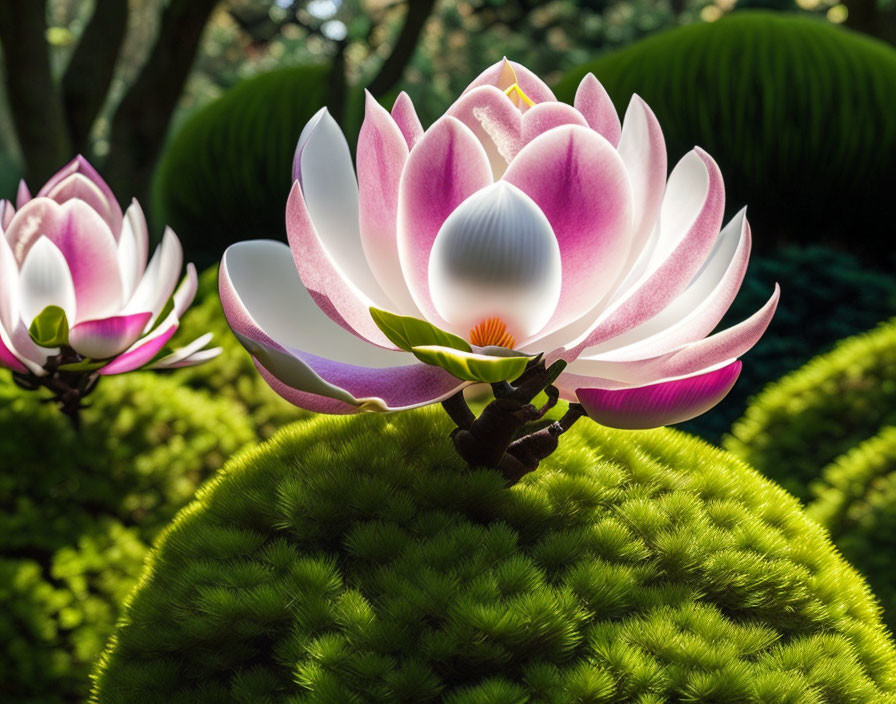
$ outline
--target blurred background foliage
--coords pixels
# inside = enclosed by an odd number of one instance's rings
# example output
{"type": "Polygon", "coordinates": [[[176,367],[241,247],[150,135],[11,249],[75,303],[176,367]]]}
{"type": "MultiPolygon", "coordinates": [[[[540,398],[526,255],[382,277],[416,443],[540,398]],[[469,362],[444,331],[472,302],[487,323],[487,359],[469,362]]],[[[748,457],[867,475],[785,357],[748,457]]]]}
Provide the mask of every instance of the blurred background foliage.
{"type": "Polygon", "coordinates": [[[150,215],[155,239],[168,222],[182,238],[189,257],[205,268],[197,302],[182,322],[185,337],[213,330],[225,353],[210,365],[166,374],[163,380],[110,381],[96,402],[114,425],[79,448],[46,406],[30,404],[3,378],[0,391],[0,502],[7,523],[0,528],[0,634],[0,700],[18,702],[80,701],[90,662],[102,646],[157,531],[228,454],[305,415],[270,392],[226,326],[216,294],[214,265],[229,242],[256,237],[284,238],[283,214],[294,144],[308,116],[326,104],[353,141],[362,119],[364,87],[388,107],[401,89],[410,93],[425,126],[435,120],[479,71],[506,55],[529,66],[569,101],[582,74],[593,70],[622,112],[635,91],[659,114],[673,160],[697,143],[718,159],[726,180],[729,213],[748,204],[755,249],[745,283],[722,328],[745,318],[765,300],[776,280],[784,287],[781,307],[767,335],[746,357],[742,379],[716,410],[682,427],[743,457],[807,503],[812,516],[829,528],[841,551],[867,576],[896,627],[896,565],[892,559],[896,504],[896,329],[893,322],[860,336],[896,314],[895,262],[887,200],[896,188],[896,3],[891,0],[92,0],[0,0],[0,197],[13,197],[19,177],[35,188],[77,151],[94,161],[123,202],[137,195],[150,215]],[[164,454],[168,445],[182,453],[176,462],[164,454]]]}

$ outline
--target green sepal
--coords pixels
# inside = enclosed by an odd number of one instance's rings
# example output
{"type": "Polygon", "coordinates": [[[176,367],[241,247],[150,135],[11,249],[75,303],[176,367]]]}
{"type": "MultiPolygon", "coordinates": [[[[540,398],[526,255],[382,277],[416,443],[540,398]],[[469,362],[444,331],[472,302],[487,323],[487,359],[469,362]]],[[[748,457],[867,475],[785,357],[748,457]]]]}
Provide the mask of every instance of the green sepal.
{"type": "Polygon", "coordinates": [[[39,315],[34,318],[29,328],[29,334],[36,344],[43,347],[58,347],[68,344],[69,327],[65,311],[59,307],[52,304],[43,309],[39,315]]]}
{"type": "Polygon", "coordinates": [[[99,369],[108,364],[109,360],[99,361],[85,359],[78,362],[64,364],[59,366],[59,370],[71,372],[92,371],[99,369]]]}
{"type": "Polygon", "coordinates": [[[419,360],[427,364],[440,367],[460,379],[467,381],[494,383],[518,378],[526,368],[531,358],[524,356],[491,356],[473,353],[441,346],[416,346],[411,351],[419,360]]]}
{"type": "Polygon", "coordinates": [[[425,321],[411,317],[398,315],[371,307],[370,313],[375,323],[387,338],[400,349],[410,352],[416,347],[443,347],[470,353],[472,349],[466,341],[457,336],[442,330],[425,321]]]}

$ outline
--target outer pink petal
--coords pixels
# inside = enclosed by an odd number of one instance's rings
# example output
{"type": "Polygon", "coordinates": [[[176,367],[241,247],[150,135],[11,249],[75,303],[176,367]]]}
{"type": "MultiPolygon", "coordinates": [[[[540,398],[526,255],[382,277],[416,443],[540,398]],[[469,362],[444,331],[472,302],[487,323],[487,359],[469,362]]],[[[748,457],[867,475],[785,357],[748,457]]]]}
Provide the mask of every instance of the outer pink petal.
{"type": "Polygon", "coordinates": [[[482,85],[466,92],[450,107],[446,114],[463,122],[474,134],[483,146],[488,156],[495,178],[499,178],[505,171],[509,162],[521,148],[522,116],[519,110],[501,90],[491,85],[482,85]]]}
{"type": "Polygon", "coordinates": [[[10,201],[4,199],[0,201],[0,230],[5,231],[9,226],[16,211],[16,209],[10,201]]]}
{"type": "Polygon", "coordinates": [[[621,134],[621,124],[618,114],[612,101],[605,89],[592,73],[588,73],[579,84],[574,100],[574,108],[581,113],[590,127],[606,138],[614,147],[618,146],[621,134]]]}
{"type": "Polygon", "coordinates": [[[109,226],[113,235],[116,239],[120,232],[123,217],[121,209],[112,191],[93,166],[83,156],[79,155],[48,180],[38,193],[38,197],[45,196],[62,203],[71,198],[81,198],[86,196],[90,205],[95,207],[109,226]],[[72,179],[73,176],[80,176],[91,184],[95,189],[85,189],[84,184],[77,179],[72,179]],[[100,195],[100,203],[94,200],[94,193],[100,195]]]}
{"type": "Polygon", "coordinates": [[[160,352],[176,331],[178,326],[177,318],[172,314],[155,331],[128,350],[113,359],[110,363],[98,370],[99,375],[113,375],[133,371],[147,364],[160,352]]]}
{"type": "Polygon", "coordinates": [[[423,128],[411,99],[406,92],[401,91],[396,99],[391,112],[392,116],[403,135],[407,143],[408,149],[412,148],[423,134],[423,128]]]}
{"type": "Polygon", "coordinates": [[[434,240],[445,220],[461,202],[478,190],[492,183],[492,174],[487,155],[477,138],[464,124],[452,117],[444,117],[432,126],[411,151],[400,184],[398,224],[398,245],[401,267],[410,291],[417,306],[430,321],[438,325],[443,322],[436,312],[431,300],[427,281],[430,254],[434,240]]]}
{"type": "Polygon", "coordinates": [[[340,326],[364,340],[389,349],[396,349],[373,322],[368,309],[374,304],[343,274],[323,248],[306,207],[300,184],[295,182],[287,203],[286,226],[289,243],[299,276],[315,302],[328,317],[340,326]]]}
{"type": "MultiPolygon", "coordinates": [[[[707,176],[707,186],[701,198],[702,204],[683,236],[667,255],[632,288],[578,340],[567,346],[565,351],[559,356],[568,361],[575,359],[586,350],[631,329],[653,317],[686,288],[706,259],[718,235],[724,211],[724,187],[721,174],[718,167],[709,155],[698,148],[693,152],[703,163],[707,176]]],[[[684,159],[694,158],[688,154],[684,159]]]]}
{"type": "Polygon", "coordinates": [[[409,152],[405,139],[389,113],[367,92],[366,115],[359,135],[357,151],[357,167],[359,191],[359,216],[361,241],[365,256],[378,283],[399,311],[407,315],[420,315],[405,284],[399,261],[397,237],[397,217],[399,186],[403,169],[409,152]]]}
{"type": "Polygon", "coordinates": [[[23,178],[19,182],[17,191],[16,208],[20,208],[33,198],[23,178]]]}
{"type": "Polygon", "coordinates": [[[465,93],[481,85],[492,85],[503,91],[512,86],[515,79],[521,89],[533,102],[538,103],[557,100],[554,94],[542,80],[527,68],[517,62],[509,61],[505,58],[485,70],[465,88],[465,93]]]}
{"type": "Polygon", "coordinates": [[[646,429],[686,421],[707,411],[720,402],[729,392],[738,378],[742,365],[738,360],[724,367],[694,376],[630,389],[610,390],[591,388],[579,388],[576,392],[579,401],[584,407],[589,417],[605,426],[626,429],[646,429]]]}
{"type": "Polygon", "coordinates": [[[0,366],[17,372],[27,373],[28,369],[24,365],[10,349],[5,339],[5,332],[0,329],[0,366]]]}
{"type": "Polygon", "coordinates": [[[563,279],[560,302],[548,328],[556,328],[580,317],[608,292],[615,280],[606,273],[618,271],[629,256],[632,209],[631,190],[624,166],[615,150],[606,140],[587,127],[573,125],[556,128],[543,134],[527,145],[511,163],[504,178],[528,194],[547,216],[557,238],[561,252],[563,279]]]}
{"type": "Polygon", "coordinates": [[[132,345],[140,336],[152,314],[148,312],[134,314],[81,322],[72,327],[69,333],[69,343],[76,352],[92,359],[106,359],[118,354],[132,345]]]}
{"type": "Polygon", "coordinates": [[[522,117],[522,135],[521,146],[526,145],[540,135],[556,127],[567,125],[578,125],[584,127],[588,127],[586,120],[576,109],[564,103],[556,102],[540,103],[529,109],[522,117]]]}
{"type": "Polygon", "coordinates": [[[340,400],[306,392],[293,388],[285,384],[265,368],[254,356],[252,360],[257,370],[268,385],[279,395],[290,403],[298,407],[312,412],[333,415],[344,415],[356,413],[358,409],[356,405],[340,400]]]}

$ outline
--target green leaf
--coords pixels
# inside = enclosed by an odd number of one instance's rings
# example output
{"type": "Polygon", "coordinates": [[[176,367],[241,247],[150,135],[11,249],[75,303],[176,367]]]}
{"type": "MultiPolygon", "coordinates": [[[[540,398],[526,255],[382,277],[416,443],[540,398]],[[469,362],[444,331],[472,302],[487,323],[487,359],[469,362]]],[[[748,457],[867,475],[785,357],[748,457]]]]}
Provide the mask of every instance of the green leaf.
{"type": "Polygon", "coordinates": [[[410,352],[416,347],[427,347],[431,346],[444,347],[471,353],[472,349],[466,341],[457,336],[442,330],[425,321],[406,316],[401,316],[371,307],[370,313],[375,323],[389,340],[401,349],[410,352]]]}
{"type": "Polygon", "coordinates": [[[51,305],[44,308],[38,316],[34,318],[29,329],[29,333],[35,343],[43,347],[57,347],[68,344],[69,327],[65,312],[61,307],[51,305]]]}
{"type": "Polygon", "coordinates": [[[71,363],[60,365],[59,368],[62,371],[78,372],[81,371],[93,371],[102,367],[108,364],[109,360],[101,361],[96,361],[88,359],[85,359],[78,362],[71,363]]]}
{"type": "Polygon", "coordinates": [[[530,361],[530,357],[522,356],[511,357],[482,355],[441,346],[417,346],[411,350],[421,362],[440,367],[462,380],[491,383],[515,379],[521,375],[530,361]]]}

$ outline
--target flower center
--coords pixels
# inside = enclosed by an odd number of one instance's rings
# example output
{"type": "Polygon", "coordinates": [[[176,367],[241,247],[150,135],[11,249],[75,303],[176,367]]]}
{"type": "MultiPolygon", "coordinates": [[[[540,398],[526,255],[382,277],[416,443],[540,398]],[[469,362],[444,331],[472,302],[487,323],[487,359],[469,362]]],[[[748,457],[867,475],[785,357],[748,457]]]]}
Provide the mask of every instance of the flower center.
{"type": "Polygon", "coordinates": [[[518,83],[514,83],[504,91],[507,96],[516,107],[520,108],[524,105],[531,107],[535,105],[534,101],[526,95],[520,87],[518,83]]]}
{"type": "Polygon", "coordinates": [[[498,317],[492,317],[482,321],[470,330],[470,342],[474,345],[481,347],[492,346],[498,346],[513,349],[516,340],[507,332],[506,324],[498,317]]]}

